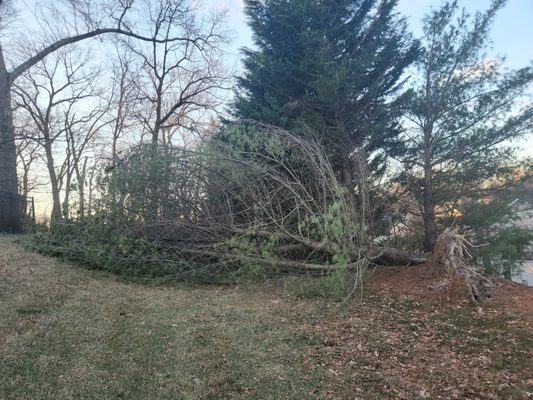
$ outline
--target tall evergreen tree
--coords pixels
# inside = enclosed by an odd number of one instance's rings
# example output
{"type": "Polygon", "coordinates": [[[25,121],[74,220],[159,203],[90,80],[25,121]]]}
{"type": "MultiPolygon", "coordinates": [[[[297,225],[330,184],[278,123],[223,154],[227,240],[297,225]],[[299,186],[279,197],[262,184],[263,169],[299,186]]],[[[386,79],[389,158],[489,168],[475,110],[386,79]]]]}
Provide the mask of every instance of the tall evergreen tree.
{"type": "Polygon", "coordinates": [[[406,99],[401,92],[404,70],[417,58],[418,46],[407,33],[405,21],[397,16],[394,10],[397,0],[246,0],[246,13],[253,31],[256,49],[244,49],[245,74],[239,80],[239,91],[234,106],[234,117],[252,119],[300,132],[311,131],[318,135],[328,149],[332,162],[345,186],[352,187],[354,180],[354,152],[359,151],[366,156],[373,153],[376,166],[381,165],[386,152],[396,150],[395,146],[400,130],[398,122],[406,99]]]}
{"type": "Polygon", "coordinates": [[[490,46],[489,33],[496,14],[505,4],[506,0],[493,0],[490,7],[484,12],[478,12],[472,17],[458,7],[457,1],[446,1],[441,8],[431,11],[424,21],[423,55],[417,65],[419,73],[415,99],[407,116],[409,128],[406,132],[403,182],[418,200],[422,208],[425,228],[425,248],[431,251],[437,235],[436,212],[460,214],[462,207],[476,202],[480,208],[496,190],[501,190],[503,186],[495,184],[499,177],[510,172],[513,149],[506,145],[508,141],[531,133],[533,126],[533,109],[531,103],[525,105],[521,100],[533,81],[533,69],[529,67],[502,73],[502,58],[488,58],[487,51],[490,46]],[[487,184],[490,177],[493,183],[487,184]]]}

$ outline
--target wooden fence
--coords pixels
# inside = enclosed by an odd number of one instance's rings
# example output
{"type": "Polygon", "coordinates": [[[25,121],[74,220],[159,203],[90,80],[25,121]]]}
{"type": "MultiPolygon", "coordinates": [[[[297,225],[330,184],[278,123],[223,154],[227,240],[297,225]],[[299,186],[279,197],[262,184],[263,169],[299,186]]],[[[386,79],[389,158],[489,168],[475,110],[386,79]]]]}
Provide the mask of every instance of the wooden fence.
{"type": "Polygon", "coordinates": [[[17,194],[1,191],[0,192],[0,232],[9,233],[29,233],[35,231],[35,209],[33,197],[25,197],[17,194]]]}

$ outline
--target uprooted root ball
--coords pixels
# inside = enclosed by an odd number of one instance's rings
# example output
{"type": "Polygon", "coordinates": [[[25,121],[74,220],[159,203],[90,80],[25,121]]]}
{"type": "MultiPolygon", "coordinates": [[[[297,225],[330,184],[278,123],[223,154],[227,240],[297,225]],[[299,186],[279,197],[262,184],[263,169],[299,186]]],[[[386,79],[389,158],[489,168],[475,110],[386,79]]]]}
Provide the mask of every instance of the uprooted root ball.
{"type": "MultiPolygon", "coordinates": [[[[467,247],[471,245],[465,237],[459,233],[457,228],[447,228],[438,238],[433,251],[432,259],[432,263],[436,273],[440,274],[444,273],[446,277],[447,287],[450,292],[466,294],[473,302],[482,302],[490,299],[490,290],[493,285],[489,278],[484,275],[479,268],[469,264],[465,261],[465,257],[470,255],[467,247]]],[[[442,288],[442,281],[437,284],[442,288]]]]}

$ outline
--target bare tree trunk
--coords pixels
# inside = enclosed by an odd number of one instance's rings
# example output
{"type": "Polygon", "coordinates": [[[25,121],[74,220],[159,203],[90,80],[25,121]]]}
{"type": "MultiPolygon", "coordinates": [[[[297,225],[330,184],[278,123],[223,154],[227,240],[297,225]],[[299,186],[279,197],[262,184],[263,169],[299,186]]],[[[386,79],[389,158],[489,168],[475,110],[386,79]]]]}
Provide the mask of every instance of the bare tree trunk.
{"type": "Polygon", "coordinates": [[[47,162],[46,162],[49,174],[52,193],[53,204],[51,216],[51,221],[52,225],[56,220],[61,220],[61,207],[60,192],[58,180],[57,175],[55,169],[55,165],[51,147],[51,145],[45,145],[45,149],[47,162]]]}
{"type": "MultiPolygon", "coordinates": [[[[0,45],[0,191],[18,194],[16,151],[11,103],[11,95],[10,90],[11,82],[11,78],[6,68],[3,56],[3,52],[0,45]]],[[[12,232],[22,232],[22,226],[21,209],[16,202],[12,202],[10,207],[6,208],[0,209],[0,218],[10,221],[11,229],[12,232]]]]}
{"type": "Polygon", "coordinates": [[[79,160],[75,159],[75,165],[74,167],[78,184],[79,204],[79,217],[82,221],[85,216],[85,183],[86,177],[87,157],[85,157],[82,167],[80,169],[79,160]]]}
{"type": "Polygon", "coordinates": [[[69,163],[67,159],[67,169],[65,177],[66,178],[65,185],[65,194],[62,209],[62,216],[63,216],[68,220],[70,217],[70,198],[71,190],[72,174],[71,167],[68,165],[69,163]]]}
{"type": "MultiPolygon", "coordinates": [[[[29,192],[29,166],[26,162],[22,161],[23,165],[23,172],[21,185],[20,190],[20,194],[25,198],[23,199],[27,199],[29,192]]],[[[22,213],[27,216],[28,207],[28,203],[26,200],[23,202],[22,213]]]]}
{"type": "Polygon", "coordinates": [[[11,79],[10,75],[7,71],[3,56],[3,52],[0,45],[0,190],[12,193],[18,193],[18,189],[16,161],[16,147],[14,137],[14,132],[12,111],[11,104],[11,79]]]}
{"type": "Polygon", "coordinates": [[[160,155],[158,149],[159,134],[161,127],[160,117],[161,113],[161,107],[160,105],[161,99],[159,95],[158,100],[158,104],[156,114],[157,114],[157,118],[155,122],[155,126],[152,132],[151,159],[151,164],[149,167],[150,175],[148,187],[150,194],[150,207],[148,215],[151,219],[156,220],[159,218],[159,186],[163,183],[158,181],[163,177],[159,170],[159,157],[160,155]]]}
{"type": "Polygon", "coordinates": [[[351,191],[353,184],[353,173],[351,164],[350,159],[348,154],[343,154],[342,165],[342,178],[343,186],[350,190],[351,191]]]}
{"type": "Polygon", "coordinates": [[[94,171],[91,171],[89,178],[88,187],[88,199],[87,214],[90,216],[92,213],[92,204],[93,192],[94,188],[93,181],[94,175],[95,177],[94,171]]]}
{"type": "Polygon", "coordinates": [[[114,113],[115,113],[112,131],[112,165],[115,166],[118,159],[118,141],[124,133],[124,129],[128,126],[127,120],[131,115],[131,110],[130,105],[133,101],[130,93],[134,87],[131,68],[132,61],[124,55],[118,54],[118,62],[113,66],[114,80],[111,97],[113,100],[114,96],[115,90],[119,91],[116,99],[114,113]]]}
{"type": "Polygon", "coordinates": [[[436,228],[434,206],[432,178],[431,151],[430,141],[431,133],[431,127],[426,127],[424,130],[425,143],[424,150],[424,189],[423,204],[424,232],[424,246],[426,251],[431,251],[435,245],[436,239],[436,228]]]}
{"type": "MultiPolygon", "coordinates": [[[[23,138],[20,142],[16,142],[17,164],[17,168],[22,173],[19,177],[19,193],[23,198],[27,199],[31,190],[35,188],[36,184],[34,180],[30,178],[31,168],[34,162],[38,157],[36,150],[36,147],[30,146],[33,144],[28,140],[23,138]]],[[[24,216],[27,216],[29,211],[31,210],[31,204],[25,200],[22,205],[21,210],[24,216]]]]}
{"type": "Polygon", "coordinates": [[[29,165],[25,163],[23,163],[23,172],[21,189],[20,194],[24,197],[28,197],[29,191],[29,165]]]}

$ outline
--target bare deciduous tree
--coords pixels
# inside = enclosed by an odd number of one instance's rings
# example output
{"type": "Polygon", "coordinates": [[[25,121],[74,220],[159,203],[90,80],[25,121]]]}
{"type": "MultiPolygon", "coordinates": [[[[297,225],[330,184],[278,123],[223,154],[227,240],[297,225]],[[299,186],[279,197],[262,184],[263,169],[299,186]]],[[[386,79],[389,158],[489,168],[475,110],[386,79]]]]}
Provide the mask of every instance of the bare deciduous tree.
{"type": "MultiPolygon", "coordinates": [[[[68,181],[72,183],[72,176],[76,181],[76,186],[78,193],[78,214],[81,219],[84,218],[86,209],[85,204],[85,191],[87,171],[87,165],[90,158],[94,158],[95,154],[87,154],[89,150],[93,150],[94,143],[104,127],[110,123],[104,119],[109,108],[109,104],[102,104],[94,109],[89,113],[84,114],[74,112],[74,107],[75,103],[71,103],[65,112],[64,117],[64,129],[67,147],[68,161],[69,167],[68,171],[69,177],[68,181]]],[[[66,195],[70,194],[71,186],[65,187],[66,195]]],[[[66,206],[68,207],[68,201],[65,201],[66,206]]]]}
{"type": "Polygon", "coordinates": [[[223,29],[224,13],[211,15],[208,20],[198,20],[193,7],[180,0],[160,0],[155,2],[147,2],[149,13],[145,24],[151,35],[162,38],[162,42],[140,42],[127,38],[123,40],[124,47],[137,56],[139,76],[135,81],[137,92],[137,116],[143,127],[143,131],[148,134],[152,143],[169,143],[178,131],[196,131],[199,123],[206,122],[203,114],[221,104],[221,97],[229,87],[231,74],[224,64],[221,46],[229,41],[223,29]],[[171,37],[179,36],[192,39],[173,43],[171,37]],[[196,37],[202,37],[201,43],[191,40],[196,37]]]}
{"type": "Polygon", "coordinates": [[[118,157],[119,145],[119,141],[123,136],[134,124],[133,115],[133,103],[136,97],[136,88],[135,81],[137,73],[134,70],[133,60],[130,54],[117,48],[117,56],[113,63],[112,70],[112,86],[109,98],[109,113],[111,117],[111,157],[114,165],[118,157]]]}
{"type": "MultiPolygon", "coordinates": [[[[71,131],[74,123],[71,119],[74,107],[81,101],[93,97],[95,93],[92,84],[96,74],[85,74],[82,68],[88,58],[79,58],[76,63],[72,60],[77,57],[66,51],[61,51],[53,58],[40,62],[30,74],[25,74],[20,83],[15,84],[14,90],[15,100],[18,106],[27,111],[37,129],[26,139],[32,139],[41,147],[44,153],[44,160],[48,171],[53,202],[51,220],[61,219],[62,213],[60,195],[61,189],[65,183],[67,205],[71,181],[72,161],[76,148],[70,146],[69,141],[65,147],[64,141],[70,127],[71,131]],[[56,156],[61,153],[67,153],[62,163],[58,161],[56,156]],[[57,147],[60,142],[63,146],[57,147]]],[[[81,118],[78,123],[92,121],[98,113],[94,111],[81,118]]]]}
{"type": "Polygon", "coordinates": [[[18,167],[20,184],[19,187],[19,194],[25,197],[29,196],[30,192],[34,190],[38,184],[35,176],[31,176],[31,171],[40,158],[39,147],[31,138],[36,129],[35,125],[29,115],[19,112],[15,112],[15,129],[19,132],[20,136],[17,142],[17,163],[18,167]]]}
{"type": "MultiPolygon", "coordinates": [[[[44,2],[53,12],[35,14],[35,18],[43,30],[41,37],[47,38],[38,47],[18,61],[6,62],[4,56],[4,48],[0,42],[0,190],[14,192],[18,191],[17,176],[15,137],[13,124],[11,90],[16,80],[51,54],[68,45],[106,34],[122,36],[149,43],[162,43],[170,47],[183,44],[202,50],[210,46],[210,42],[215,32],[210,32],[206,38],[204,29],[195,30],[200,25],[183,26],[188,34],[184,36],[173,31],[162,31],[156,25],[144,33],[134,31],[138,21],[143,21],[148,12],[146,7],[153,3],[148,1],[143,3],[134,0],[104,1],[99,3],[83,0],[65,0],[60,2],[44,2]],[[54,29],[60,27],[57,33],[54,29]],[[60,22],[55,24],[49,21],[60,22]]],[[[6,0],[1,0],[0,5],[0,22],[3,26],[13,18],[14,13],[5,12],[7,5],[6,0]]],[[[169,1],[168,4],[177,4],[174,15],[188,15],[188,3],[184,1],[169,1]]],[[[180,23],[194,20],[178,17],[180,23]]],[[[161,15],[160,21],[164,22],[168,16],[161,15]]],[[[13,41],[11,37],[9,42],[13,47],[13,41]]]]}

